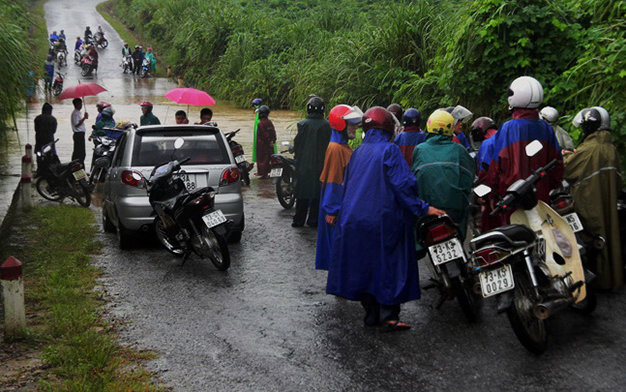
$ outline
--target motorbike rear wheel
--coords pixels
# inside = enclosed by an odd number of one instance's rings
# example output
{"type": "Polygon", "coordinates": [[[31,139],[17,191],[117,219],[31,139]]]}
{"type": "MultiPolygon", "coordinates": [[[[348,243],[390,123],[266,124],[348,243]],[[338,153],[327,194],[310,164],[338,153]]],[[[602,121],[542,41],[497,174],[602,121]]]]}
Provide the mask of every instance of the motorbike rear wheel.
{"type": "Polygon", "coordinates": [[[276,192],[278,200],[282,207],[286,209],[291,209],[295,203],[295,199],[293,185],[293,178],[290,173],[283,173],[283,176],[279,177],[276,183],[276,192]]]}
{"type": "Polygon", "coordinates": [[[81,74],[83,77],[88,76],[91,74],[91,67],[89,64],[85,64],[82,66],[81,73],[81,74]]]}
{"type": "Polygon", "coordinates": [[[100,44],[100,47],[104,49],[104,48],[108,47],[108,40],[107,40],[104,38],[103,38],[100,44]]]}
{"type": "Polygon", "coordinates": [[[221,271],[226,271],[230,266],[230,255],[226,239],[221,235],[214,233],[214,231],[203,225],[200,231],[200,243],[201,248],[198,253],[203,257],[208,257],[217,269],[221,271]]]}
{"type": "Polygon", "coordinates": [[[53,92],[54,96],[59,96],[62,92],[63,88],[62,84],[61,84],[58,83],[53,86],[53,92]]]}
{"type": "Polygon", "coordinates": [[[89,207],[91,202],[91,196],[88,184],[84,181],[81,180],[81,182],[74,182],[72,185],[73,198],[83,207],[89,207]]]}
{"type": "Polygon", "coordinates": [[[184,250],[177,240],[170,237],[165,228],[163,222],[161,218],[157,216],[155,219],[155,231],[157,238],[161,244],[165,247],[168,252],[178,257],[182,257],[184,254],[184,250]]]}
{"type": "Polygon", "coordinates": [[[74,61],[76,65],[79,65],[81,60],[81,56],[79,52],[75,52],[74,55],[74,61]]]}
{"type": "Polygon", "coordinates": [[[473,293],[471,290],[466,287],[459,276],[451,279],[452,286],[457,300],[466,318],[470,322],[475,322],[478,317],[478,306],[479,302],[477,297],[473,293]]]}
{"type": "Polygon", "coordinates": [[[541,354],[547,349],[548,339],[547,321],[536,318],[532,310],[532,302],[530,299],[533,294],[533,288],[527,275],[523,274],[515,274],[515,284],[513,304],[507,310],[507,316],[517,338],[526,349],[535,354],[541,354]]]}
{"type": "Polygon", "coordinates": [[[40,177],[36,183],[36,188],[39,194],[43,197],[48,200],[55,201],[59,201],[63,199],[63,195],[57,191],[54,187],[50,185],[45,177],[40,177]]]}

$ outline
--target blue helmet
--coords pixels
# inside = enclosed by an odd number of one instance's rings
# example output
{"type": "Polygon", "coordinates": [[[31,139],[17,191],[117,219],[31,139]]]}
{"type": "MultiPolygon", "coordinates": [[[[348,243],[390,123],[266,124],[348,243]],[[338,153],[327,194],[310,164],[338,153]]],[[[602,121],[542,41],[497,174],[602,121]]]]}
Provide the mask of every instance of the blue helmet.
{"type": "Polygon", "coordinates": [[[263,101],[262,100],[261,98],[256,98],[252,100],[251,105],[253,106],[257,106],[261,105],[263,101]]]}
{"type": "Polygon", "coordinates": [[[402,123],[404,126],[413,125],[418,125],[421,121],[421,115],[420,111],[414,108],[410,108],[406,110],[402,116],[402,123]]]}

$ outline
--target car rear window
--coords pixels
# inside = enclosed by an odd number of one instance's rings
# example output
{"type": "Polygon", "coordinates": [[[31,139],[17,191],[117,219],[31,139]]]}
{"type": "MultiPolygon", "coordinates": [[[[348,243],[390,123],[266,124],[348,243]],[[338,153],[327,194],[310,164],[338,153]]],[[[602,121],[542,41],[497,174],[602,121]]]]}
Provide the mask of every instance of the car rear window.
{"type": "Polygon", "coordinates": [[[174,159],[181,160],[188,157],[191,159],[185,164],[193,165],[210,164],[226,164],[230,163],[229,157],[223,141],[216,133],[200,132],[193,132],[177,130],[166,132],[149,132],[137,135],[133,149],[132,166],[154,166],[174,159]],[[179,150],[174,149],[174,143],[177,138],[182,138],[185,142],[179,150]]]}

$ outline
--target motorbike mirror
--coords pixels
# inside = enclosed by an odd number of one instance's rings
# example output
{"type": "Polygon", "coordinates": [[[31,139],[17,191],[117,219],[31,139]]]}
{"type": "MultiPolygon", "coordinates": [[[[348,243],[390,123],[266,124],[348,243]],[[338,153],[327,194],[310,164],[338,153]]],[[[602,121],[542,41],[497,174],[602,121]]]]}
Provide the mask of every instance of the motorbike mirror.
{"type": "Polygon", "coordinates": [[[184,144],[184,139],[180,137],[176,139],[174,143],[174,148],[176,149],[180,149],[184,144]]]}
{"type": "Polygon", "coordinates": [[[481,184],[474,188],[474,193],[479,197],[483,197],[491,192],[492,190],[489,186],[482,184],[481,184]]]}
{"type": "Polygon", "coordinates": [[[543,149],[543,146],[541,142],[537,140],[535,140],[527,145],[526,144],[525,150],[526,154],[528,157],[532,157],[536,155],[537,153],[543,149]]]}
{"type": "Polygon", "coordinates": [[[286,146],[290,146],[290,142],[288,141],[283,141],[282,140],[281,145],[286,146]]]}
{"type": "Polygon", "coordinates": [[[51,151],[52,149],[53,148],[49,145],[48,145],[46,146],[42,149],[43,154],[44,153],[47,153],[51,151]]]}

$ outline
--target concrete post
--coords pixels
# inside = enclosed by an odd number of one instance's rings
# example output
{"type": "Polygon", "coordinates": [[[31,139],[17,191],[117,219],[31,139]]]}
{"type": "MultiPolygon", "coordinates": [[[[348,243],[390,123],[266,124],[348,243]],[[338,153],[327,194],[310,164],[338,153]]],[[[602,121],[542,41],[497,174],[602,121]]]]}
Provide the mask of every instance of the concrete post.
{"type": "Polygon", "coordinates": [[[33,168],[33,148],[31,144],[26,144],[25,149],[25,154],[29,159],[29,164],[27,168],[27,173],[32,176],[33,168]]]}
{"type": "Polygon", "coordinates": [[[2,286],[3,293],[5,320],[5,339],[10,340],[16,337],[20,329],[22,329],[26,326],[24,300],[24,292],[22,272],[22,263],[17,259],[13,257],[8,257],[0,267],[0,282],[2,286]]]}
{"type": "Polygon", "coordinates": [[[20,206],[22,210],[28,210],[33,207],[32,192],[32,188],[31,177],[27,174],[22,174],[20,182],[20,202],[19,206],[20,206]]]}

